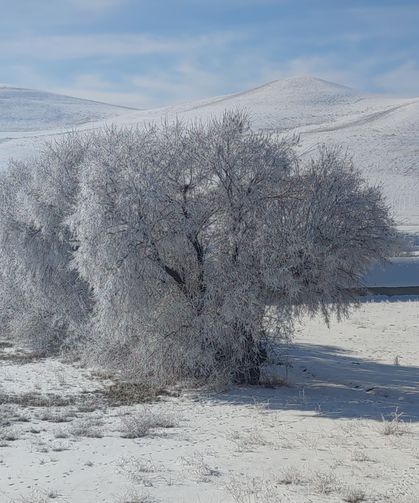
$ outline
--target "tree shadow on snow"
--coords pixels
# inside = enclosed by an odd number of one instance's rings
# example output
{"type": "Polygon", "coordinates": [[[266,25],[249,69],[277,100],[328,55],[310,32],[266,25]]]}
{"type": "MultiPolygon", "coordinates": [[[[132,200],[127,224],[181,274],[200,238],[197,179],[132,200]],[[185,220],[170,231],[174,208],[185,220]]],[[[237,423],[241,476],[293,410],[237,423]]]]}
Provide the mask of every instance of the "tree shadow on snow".
{"type": "MultiPolygon", "coordinates": [[[[308,412],[312,411],[321,416],[337,419],[344,418],[367,418],[381,421],[383,417],[389,417],[397,410],[403,413],[406,421],[419,422],[419,367],[382,363],[356,357],[338,347],[308,344],[295,344],[288,349],[288,358],[291,365],[288,375],[288,385],[267,388],[262,386],[256,387],[237,387],[230,391],[217,396],[218,400],[241,404],[250,404],[265,403],[267,408],[275,410],[296,410],[308,412]]],[[[285,377],[285,368],[280,366],[281,375],[285,377]]]]}
{"type": "MultiPolygon", "coordinates": [[[[415,302],[419,301],[419,295],[410,295],[400,294],[398,295],[373,295],[361,296],[357,299],[361,304],[376,303],[386,303],[415,302]]],[[[413,287],[411,288],[419,289],[419,287],[413,287]]],[[[393,289],[397,291],[397,288],[393,289]]]]}

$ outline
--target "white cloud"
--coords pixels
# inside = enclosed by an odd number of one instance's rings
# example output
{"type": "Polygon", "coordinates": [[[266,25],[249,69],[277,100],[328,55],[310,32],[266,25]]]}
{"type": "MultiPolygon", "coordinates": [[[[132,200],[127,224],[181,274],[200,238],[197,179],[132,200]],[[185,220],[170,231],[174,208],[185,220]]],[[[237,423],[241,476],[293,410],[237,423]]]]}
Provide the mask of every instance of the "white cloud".
{"type": "Polygon", "coordinates": [[[82,11],[88,11],[101,12],[106,11],[110,9],[122,6],[130,0],[65,0],[70,6],[82,11]]]}
{"type": "Polygon", "coordinates": [[[127,75],[119,85],[109,81],[96,74],[89,74],[79,75],[66,86],[57,86],[47,89],[53,92],[125,106],[140,108],[150,108],[182,102],[196,100],[214,95],[217,89],[224,89],[225,82],[221,76],[199,68],[190,63],[182,63],[168,72],[162,71],[144,75],[127,75]]]}
{"type": "Polygon", "coordinates": [[[385,73],[379,75],[374,79],[377,86],[384,92],[402,94],[408,96],[419,96],[419,67],[417,63],[413,61],[407,61],[396,68],[385,73]]]}
{"type": "Polygon", "coordinates": [[[54,35],[13,38],[0,38],[0,56],[7,57],[32,57],[39,60],[66,60],[82,58],[143,55],[148,54],[169,54],[192,51],[201,48],[221,47],[230,42],[243,37],[240,33],[228,32],[222,32],[206,35],[200,35],[193,37],[157,37],[146,34],[99,34],[77,35],[54,35]]]}
{"type": "Polygon", "coordinates": [[[225,92],[225,79],[223,75],[185,61],[172,68],[170,73],[162,71],[152,73],[145,76],[141,75],[132,76],[129,80],[135,89],[139,89],[142,93],[150,96],[153,104],[158,105],[163,102],[167,104],[183,101],[189,101],[212,96],[218,92],[225,92]]]}
{"type": "Polygon", "coordinates": [[[48,90],[60,94],[68,95],[80,98],[92,100],[123,106],[134,107],[143,107],[149,100],[149,96],[140,93],[139,89],[131,89],[125,92],[115,90],[115,84],[102,78],[96,74],[83,74],[77,76],[70,82],[68,86],[61,86],[49,87],[48,90]]]}

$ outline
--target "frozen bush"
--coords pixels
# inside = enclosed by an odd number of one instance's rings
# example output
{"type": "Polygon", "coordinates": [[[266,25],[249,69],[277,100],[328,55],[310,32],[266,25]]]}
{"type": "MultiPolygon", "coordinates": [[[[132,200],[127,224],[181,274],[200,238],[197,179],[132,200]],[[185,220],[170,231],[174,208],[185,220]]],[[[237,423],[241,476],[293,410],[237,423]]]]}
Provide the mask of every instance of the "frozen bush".
{"type": "Polygon", "coordinates": [[[0,179],[0,273],[2,277],[1,318],[15,337],[25,337],[36,347],[47,350],[68,347],[81,340],[88,359],[151,384],[162,384],[190,378],[213,382],[258,382],[268,336],[275,339],[290,335],[293,319],[304,312],[345,315],[354,300],[349,292],[372,262],[384,259],[392,250],[395,240],[390,214],[378,188],[367,187],[348,157],[336,150],[321,149],[315,160],[301,166],[295,154],[293,142],[271,134],[253,132],[244,113],[230,112],[205,124],[167,123],[140,129],[110,129],[88,136],[69,135],[30,163],[15,165],[0,179]]]}
{"type": "Polygon", "coordinates": [[[22,163],[12,163],[8,171],[0,177],[0,243],[2,251],[0,262],[0,272],[2,293],[0,311],[4,329],[16,339],[28,343],[36,350],[47,352],[56,352],[71,339],[75,340],[87,319],[91,305],[89,287],[69,265],[73,251],[79,246],[72,238],[65,219],[73,205],[78,186],[78,170],[89,147],[89,138],[71,134],[54,143],[47,145],[37,159],[22,163]]]}
{"type": "Polygon", "coordinates": [[[282,336],[294,317],[304,311],[345,314],[353,300],[347,288],[357,286],[360,276],[373,261],[381,260],[389,253],[393,240],[392,222],[379,189],[367,187],[349,159],[338,151],[322,149],[317,158],[307,165],[299,165],[291,143],[270,134],[252,132],[246,117],[240,113],[227,113],[220,119],[215,119],[206,125],[165,124],[138,130],[108,130],[94,142],[80,172],[80,190],[69,223],[79,246],[75,252],[74,266],[91,286],[95,295],[94,334],[90,354],[105,365],[125,370],[146,381],[166,382],[190,377],[256,383],[262,358],[261,343],[267,335],[267,325],[272,336],[282,336]]]}

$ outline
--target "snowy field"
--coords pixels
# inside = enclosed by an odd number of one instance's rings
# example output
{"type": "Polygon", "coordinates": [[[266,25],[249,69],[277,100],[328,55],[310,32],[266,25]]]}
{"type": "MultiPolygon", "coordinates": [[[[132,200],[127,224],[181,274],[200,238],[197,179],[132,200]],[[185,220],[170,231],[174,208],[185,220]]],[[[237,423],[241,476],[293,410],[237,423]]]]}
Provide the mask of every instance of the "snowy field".
{"type": "Polygon", "coordinates": [[[366,303],[343,323],[332,322],[329,329],[319,320],[305,320],[297,329],[295,341],[263,387],[240,388],[218,393],[172,393],[156,401],[131,405],[109,378],[53,359],[39,359],[2,341],[0,351],[0,502],[37,503],[55,501],[77,503],[191,502],[198,503],[355,502],[362,501],[414,503],[419,502],[419,300],[366,303]]]}

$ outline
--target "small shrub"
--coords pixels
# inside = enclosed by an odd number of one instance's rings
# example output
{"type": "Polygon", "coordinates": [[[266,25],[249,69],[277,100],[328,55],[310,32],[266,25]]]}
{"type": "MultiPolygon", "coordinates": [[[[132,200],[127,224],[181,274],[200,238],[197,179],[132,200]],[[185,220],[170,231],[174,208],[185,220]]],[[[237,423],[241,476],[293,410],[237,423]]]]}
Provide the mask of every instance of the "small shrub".
{"type": "Polygon", "coordinates": [[[248,432],[243,432],[235,431],[230,433],[229,440],[234,443],[238,452],[247,452],[251,451],[256,447],[268,445],[269,443],[258,429],[253,429],[248,432]]]}
{"type": "Polygon", "coordinates": [[[51,450],[55,452],[62,452],[70,449],[69,444],[59,442],[57,443],[53,443],[51,447],[51,450]]]}
{"type": "Polygon", "coordinates": [[[7,404],[12,404],[19,405],[23,407],[37,407],[41,408],[56,407],[65,407],[75,403],[75,397],[63,397],[59,395],[51,394],[46,395],[30,392],[32,393],[25,393],[17,395],[15,394],[0,393],[0,405],[7,404]]]}
{"type": "Polygon", "coordinates": [[[133,483],[137,484],[141,484],[147,487],[153,487],[153,482],[156,477],[151,475],[158,471],[154,463],[150,460],[145,460],[133,457],[128,458],[123,458],[119,463],[119,467],[122,473],[128,477],[133,483]]]}
{"type": "Polygon", "coordinates": [[[58,491],[54,490],[49,490],[47,494],[48,498],[51,499],[55,499],[59,497],[60,495],[60,493],[58,491]]]}
{"type": "Polygon", "coordinates": [[[172,417],[165,414],[154,412],[150,409],[145,408],[142,410],[131,414],[121,419],[122,423],[122,437],[131,439],[144,437],[150,433],[150,431],[160,428],[172,428],[176,426],[176,423],[172,417]]]}
{"type": "Polygon", "coordinates": [[[65,411],[66,410],[60,411],[56,411],[52,409],[47,409],[38,416],[40,420],[49,422],[60,423],[64,423],[71,422],[75,417],[73,412],[65,411]]]}
{"type": "Polygon", "coordinates": [[[118,499],[118,503],[156,503],[157,501],[148,494],[146,493],[134,491],[129,491],[118,499]]]}
{"type": "Polygon", "coordinates": [[[188,474],[198,481],[203,482],[208,482],[211,477],[217,477],[221,475],[221,472],[216,468],[209,465],[204,459],[203,455],[197,452],[191,457],[187,458],[183,457],[181,460],[186,469],[188,474]]]}
{"type": "Polygon", "coordinates": [[[117,406],[134,405],[157,400],[159,395],[162,391],[162,389],[140,383],[128,382],[119,382],[108,387],[104,393],[106,399],[109,401],[111,406],[117,406]]]}
{"type": "Polygon", "coordinates": [[[335,475],[331,472],[326,473],[324,472],[315,472],[312,478],[312,484],[316,492],[326,495],[336,491],[337,487],[337,480],[335,475]]]}
{"type": "Polygon", "coordinates": [[[0,440],[4,442],[10,442],[18,440],[19,438],[18,434],[16,429],[12,428],[5,428],[0,431],[0,440]]]}
{"type": "Polygon", "coordinates": [[[405,423],[403,420],[404,413],[398,411],[397,407],[395,411],[392,415],[392,418],[388,420],[382,417],[382,428],[381,430],[382,434],[387,436],[391,435],[395,435],[399,436],[404,434],[408,431],[405,423]]]}
{"type": "Polygon", "coordinates": [[[358,462],[367,462],[372,461],[372,460],[365,451],[361,450],[357,450],[353,452],[352,456],[352,460],[358,462]]]}
{"type": "Polygon", "coordinates": [[[237,503],[279,503],[280,499],[275,483],[269,480],[265,480],[257,478],[243,480],[239,479],[233,479],[228,483],[226,487],[232,498],[237,503]]]}
{"type": "Polygon", "coordinates": [[[50,503],[50,499],[54,499],[59,496],[55,491],[45,492],[46,491],[35,490],[30,494],[26,496],[22,496],[18,499],[14,499],[9,502],[11,503],[50,503]],[[51,493],[52,497],[49,496],[51,493]]]}
{"type": "Polygon", "coordinates": [[[69,437],[69,433],[65,430],[61,429],[55,431],[54,436],[57,439],[65,439],[69,437]]]}
{"type": "Polygon", "coordinates": [[[285,485],[302,485],[306,482],[306,478],[303,475],[297,468],[293,467],[289,467],[289,468],[284,471],[283,471],[278,480],[279,483],[285,485]]]}
{"type": "Polygon", "coordinates": [[[101,428],[104,422],[98,419],[88,418],[81,418],[71,426],[68,431],[75,437],[100,438],[104,437],[103,436],[103,432],[101,428]]]}
{"type": "Polygon", "coordinates": [[[366,500],[366,494],[362,489],[356,488],[348,488],[346,489],[345,489],[342,497],[343,501],[347,502],[348,503],[359,503],[366,500]]]}

